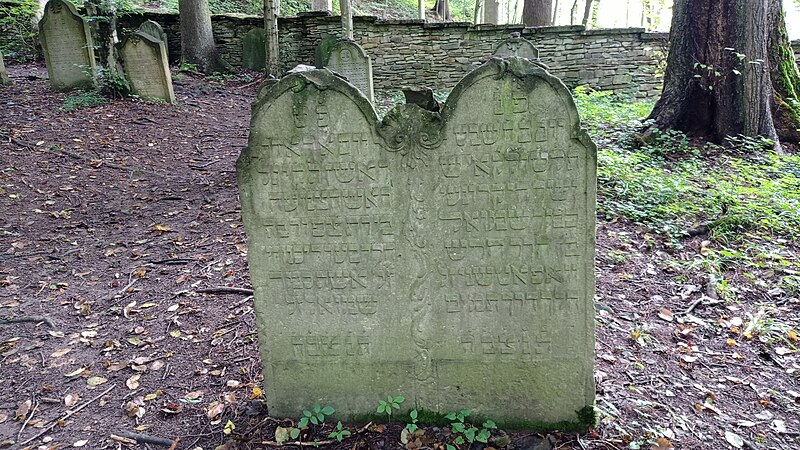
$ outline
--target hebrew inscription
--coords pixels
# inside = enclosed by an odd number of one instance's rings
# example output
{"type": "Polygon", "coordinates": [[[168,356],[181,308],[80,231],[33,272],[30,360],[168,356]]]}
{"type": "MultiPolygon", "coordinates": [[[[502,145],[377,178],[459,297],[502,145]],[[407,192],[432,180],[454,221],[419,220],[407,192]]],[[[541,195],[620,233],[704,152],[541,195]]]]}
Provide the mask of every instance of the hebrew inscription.
{"type": "Polygon", "coordinates": [[[439,114],[411,105],[398,106],[379,122],[368,100],[332,72],[320,70],[293,75],[273,86],[254,106],[249,144],[236,164],[238,174],[270,410],[287,416],[317,401],[336,405],[345,416],[372,412],[375,400],[387,394],[411,396],[415,407],[444,412],[468,406],[488,418],[520,424],[577,422],[576,411],[593,404],[595,147],[578,125],[577,111],[567,89],[540,66],[522,58],[494,59],[462,79],[439,114]]]}
{"type": "Polygon", "coordinates": [[[371,59],[361,46],[351,41],[341,40],[333,44],[325,56],[323,63],[324,67],[344,76],[349,82],[355,86],[371,101],[373,101],[373,88],[371,59]]]}

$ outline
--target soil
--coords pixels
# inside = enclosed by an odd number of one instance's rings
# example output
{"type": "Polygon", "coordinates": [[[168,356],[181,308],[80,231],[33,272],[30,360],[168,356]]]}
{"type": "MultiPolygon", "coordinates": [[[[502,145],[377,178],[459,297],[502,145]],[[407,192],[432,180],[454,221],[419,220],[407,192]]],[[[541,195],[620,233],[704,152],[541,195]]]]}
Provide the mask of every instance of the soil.
{"type": "MultiPolygon", "coordinates": [[[[257,388],[263,384],[243,232],[233,163],[246,143],[250,108],[258,84],[184,76],[174,82],[178,106],[151,104],[128,99],[70,112],[61,111],[65,94],[51,91],[42,65],[9,65],[13,86],[0,90],[0,424],[0,447],[19,448],[157,448],[156,444],[127,444],[112,436],[129,432],[179,441],[174,448],[271,448],[276,426],[294,426],[293,419],[269,417],[257,388]]],[[[715,244],[702,235],[686,241],[682,251],[666,248],[656,234],[620,219],[598,218],[596,378],[599,425],[588,433],[512,433],[510,449],[647,449],[800,448],[797,335],[791,332],[800,328],[797,297],[773,290],[774,271],[754,272],[762,288],[734,266],[727,274],[740,288],[737,302],[720,300],[702,267],[684,264],[715,244]]],[[[398,422],[387,425],[344,424],[354,435],[322,447],[341,449],[402,449],[398,422]]],[[[424,437],[407,448],[442,448],[454,438],[444,429],[423,425],[424,437]]],[[[303,441],[328,440],[331,424],[302,435],[303,441]]],[[[780,251],[797,261],[797,243],[780,242],[780,251]]],[[[491,446],[504,447],[503,434],[495,431],[491,446]]]]}

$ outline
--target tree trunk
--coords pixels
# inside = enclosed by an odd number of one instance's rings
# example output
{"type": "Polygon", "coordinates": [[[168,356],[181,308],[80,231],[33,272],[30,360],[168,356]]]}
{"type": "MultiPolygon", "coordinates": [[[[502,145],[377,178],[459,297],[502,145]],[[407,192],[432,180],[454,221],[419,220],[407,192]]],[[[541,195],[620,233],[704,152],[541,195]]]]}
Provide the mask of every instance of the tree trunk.
{"type": "Polygon", "coordinates": [[[552,16],[551,21],[551,25],[556,25],[559,5],[559,0],[555,0],[555,2],[553,8],[552,16]]]}
{"type": "Polygon", "coordinates": [[[591,14],[593,2],[593,0],[586,0],[582,22],[581,22],[584,27],[588,25],[591,14]]]}
{"type": "Polygon", "coordinates": [[[279,74],[279,50],[278,27],[277,21],[279,8],[278,0],[264,0],[264,17],[265,39],[265,51],[266,59],[265,63],[266,75],[278,78],[279,74]]]}
{"type": "Polygon", "coordinates": [[[573,4],[570,10],[570,25],[574,25],[577,17],[577,14],[578,0],[574,0],[573,4]]]}
{"type": "Polygon", "coordinates": [[[197,66],[198,70],[204,73],[224,72],[230,69],[229,65],[222,60],[214,42],[208,0],[179,0],[179,7],[181,38],[181,49],[183,61],[197,66]]]}
{"type": "Polygon", "coordinates": [[[93,40],[96,46],[96,57],[101,66],[105,67],[113,73],[121,72],[115,44],[118,40],[116,31],[117,23],[116,10],[111,2],[105,2],[101,0],[87,0],[85,3],[86,11],[90,19],[93,40]]]}
{"type": "Polygon", "coordinates": [[[452,19],[449,8],[449,0],[435,0],[434,10],[436,14],[441,20],[446,21],[451,21],[452,19]]]}
{"type": "Polygon", "coordinates": [[[790,50],[786,44],[780,0],[675,0],[669,50],[662,95],[649,118],[655,122],[645,135],[657,130],[676,129],[717,142],[722,142],[728,136],[762,136],[774,140],[776,151],[780,149],[776,124],[784,137],[791,138],[800,126],[800,115],[797,107],[791,108],[787,99],[797,93],[793,80],[799,80],[797,65],[791,62],[790,50]]]}
{"type": "Polygon", "coordinates": [[[552,0],[525,0],[523,11],[523,22],[525,26],[548,26],[552,25],[552,0]]]}

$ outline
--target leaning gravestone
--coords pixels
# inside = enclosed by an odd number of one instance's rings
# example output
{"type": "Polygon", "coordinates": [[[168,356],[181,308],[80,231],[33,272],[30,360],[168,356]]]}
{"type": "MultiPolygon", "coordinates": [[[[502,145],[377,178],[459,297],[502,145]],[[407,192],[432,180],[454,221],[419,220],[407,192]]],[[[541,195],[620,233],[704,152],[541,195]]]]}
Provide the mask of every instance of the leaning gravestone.
{"type": "Polygon", "coordinates": [[[119,51],[122,58],[124,67],[133,93],[146,100],[154,100],[175,103],[175,99],[166,50],[166,43],[158,38],[139,30],[128,36],[120,45],[119,51]]]}
{"type": "Polygon", "coordinates": [[[151,20],[147,20],[140,25],[137,31],[148,35],[154,38],[154,40],[158,40],[164,43],[167,54],[169,56],[169,47],[168,43],[167,36],[160,24],[156,22],[151,20]]]}
{"type": "Polygon", "coordinates": [[[372,102],[374,98],[371,59],[362,47],[356,43],[348,40],[339,40],[329,47],[323,57],[323,67],[327,68],[343,76],[352,84],[356,87],[372,102]]]}
{"type": "Polygon", "coordinates": [[[10,85],[11,83],[6,70],[3,59],[2,52],[0,52],[0,85],[10,85]]]}
{"type": "Polygon", "coordinates": [[[242,40],[243,49],[242,50],[242,66],[249,69],[257,71],[263,71],[266,66],[266,31],[262,28],[254,28],[245,34],[242,40]]]}
{"type": "Polygon", "coordinates": [[[272,415],[289,416],[316,403],[333,405],[343,419],[371,413],[385,395],[405,395],[408,406],[443,413],[471,407],[475,415],[522,427],[588,427],[593,417],[594,283],[593,279],[596,149],[580,126],[576,109],[567,88],[538,65],[520,58],[493,59],[468,75],[453,90],[440,115],[411,104],[394,108],[380,123],[369,101],[354,87],[326,69],[290,75],[268,89],[254,105],[248,146],[236,161],[269,407],[272,415]]]}
{"type": "Polygon", "coordinates": [[[39,24],[39,32],[51,85],[55,89],[68,89],[90,87],[94,84],[94,73],[95,63],[92,40],[89,28],[85,21],[77,12],[72,4],[63,0],[50,0],[45,7],[44,15],[39,24]]]}
{"type": "Polygon", "coordinates": [[[515,56],[535,61],[539,60],[539,51],[531,42],[526,39],[517,36],[513,36],[503,41],[497,48],[494,53],[495,56],[504,57],[511,56],[515,56]]]}

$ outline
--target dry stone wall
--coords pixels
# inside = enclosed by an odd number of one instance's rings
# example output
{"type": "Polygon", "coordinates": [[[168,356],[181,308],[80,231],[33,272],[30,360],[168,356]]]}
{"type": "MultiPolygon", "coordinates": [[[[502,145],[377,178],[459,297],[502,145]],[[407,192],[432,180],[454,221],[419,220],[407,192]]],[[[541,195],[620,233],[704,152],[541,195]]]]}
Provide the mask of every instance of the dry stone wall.
{"type": "MultiPolygon", "coordinates": [[[[595,88],[628,94],[640,98],[655,98],[660,94],[663,67],[666,57],[668,35],[664,33],[648,33],[639,28],[586,30],[581,26],[567,26],[540,28],[524,28],[519,25],[472,25],[465,23],[424,23],[418,20],[381,21],[373,17],[354,17],[354,38],[372,58],[375,89],[397,88],[404,86],[450,89],[466,74],[490,58],[499,44],[516,31],[533,43],[540,51],[541,62],[550,68],[550,72],[564,81],[570,87],[587,84],[595,88]]],[[[340,36],[340,19],[323,12],[311,12],[295,17],[279,18],[282,69],[287,70],[298,64],[314,65],[315,49],[324,36],[340,36]]],[[[242,39],[252,28],[263,27],[263,18],[240,15],[214,15],[212,19],[216,41],[224,57],[236,67],[242,64],[242,39]]],[[[122,24],[134,28],[147,18],[160,22],[167,32],[171,58],[178,59],[180,55],[180,39],[178,16],[169,14],[146,14],[127,17],[122,24]]],[[[800,41],[794,41],[795,52],[800,59],[800,41]]]]}

